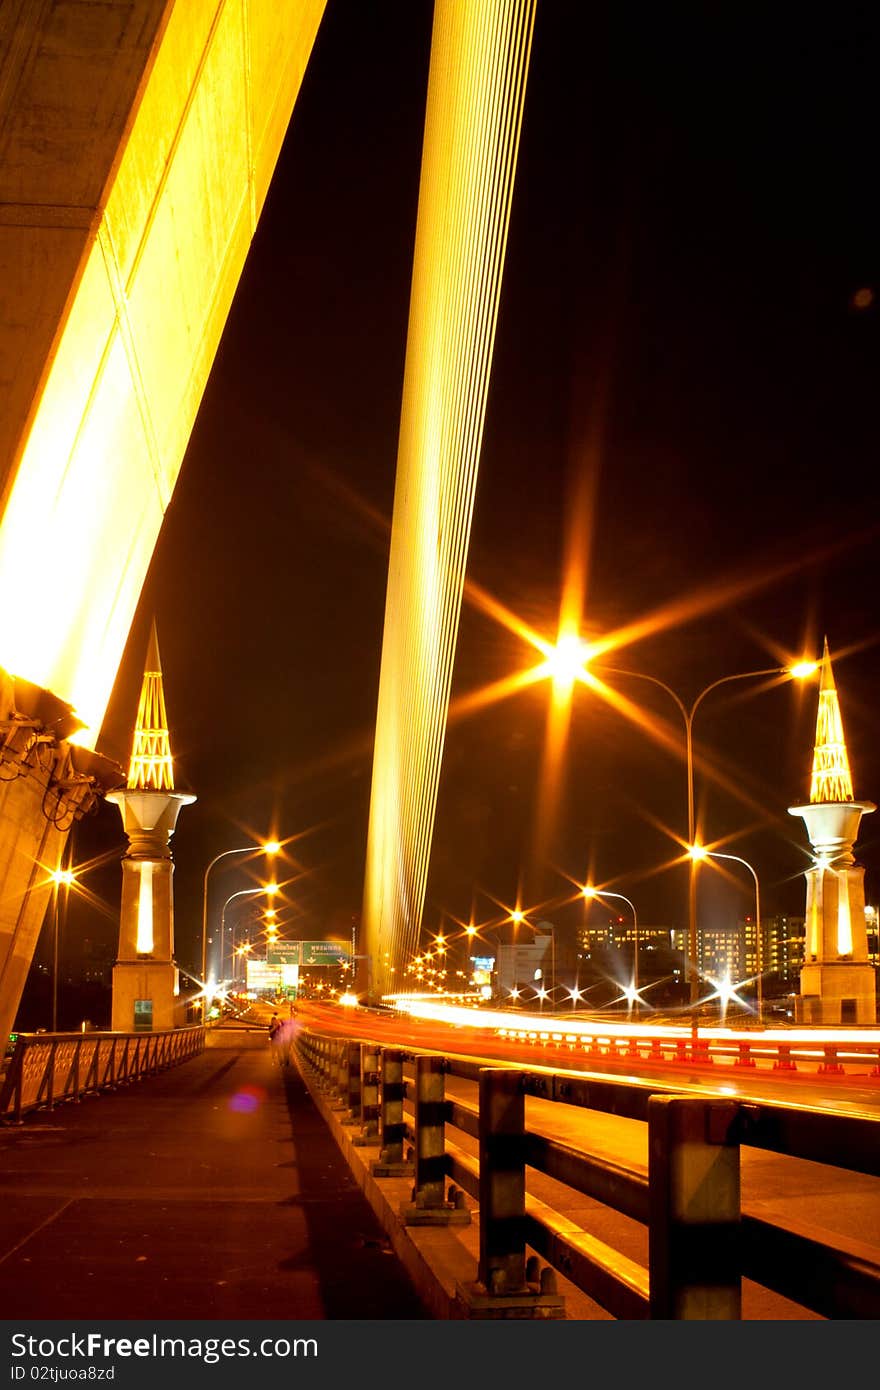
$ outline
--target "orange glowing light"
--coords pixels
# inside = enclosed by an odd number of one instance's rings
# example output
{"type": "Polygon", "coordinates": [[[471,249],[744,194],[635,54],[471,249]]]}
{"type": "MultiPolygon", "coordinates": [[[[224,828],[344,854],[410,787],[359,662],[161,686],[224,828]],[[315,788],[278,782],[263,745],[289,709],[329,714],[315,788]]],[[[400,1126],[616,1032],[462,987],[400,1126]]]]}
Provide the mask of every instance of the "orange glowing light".
{"type": "Polygon", "coordinates": [[[577,679],[585,680],[586,668],[594,650],[573,633],[560,636],[555,646],[550,650],[545,663],[546,673],[559,688],[570,690],[577,679]]]}
{"type": "Polygon", "coordinates": [[[796,679],[807,679],[816,673],[819,669],[819,663],[812,661],[803,661],[788,668],[790,675],[796,679]]]}

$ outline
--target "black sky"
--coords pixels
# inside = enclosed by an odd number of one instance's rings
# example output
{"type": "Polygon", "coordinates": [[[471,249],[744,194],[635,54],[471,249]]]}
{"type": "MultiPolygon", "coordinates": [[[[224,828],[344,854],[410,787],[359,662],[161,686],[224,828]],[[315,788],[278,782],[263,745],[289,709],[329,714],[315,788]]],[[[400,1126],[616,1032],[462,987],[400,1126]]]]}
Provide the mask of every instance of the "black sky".
{"type": "MultiPolygon", "coordinates": [[[[787,567],[787,577],[616,653],[616,664],[655,674],[689,700],[716,678],[831,643],[858,796],[880,798],[875,692],[878,679],[876,417],[878,300],[859,307],[858,291],[880,292],[875,142],[879,13],[868,4],[828,7],[605,4],[539,0],[468,574],[549,637],[555,627],[569,497],[579,470],[596,478],[586,632],[606,632],[695,592],[787,567]]],[[[330,0],[152,565],[100,747],[126,760],[151,615],[157,618],[169,715],[180,774],[198,795],[175,834],[178,957],[196,961],[205,864],[249,832],[309,833],[294,848],[304,875],[289,891],[298,916],[290,931],[316,937],[341,928],[360,907],[388,540],[348,496],[387,516],[391,513],[432,11],[424,0],[330,0]]],[[[656,873],[675,848],[655,821],[685,832],[684,767],[583,690],[577,696],[553,861],[573,876],[592,871],[638,901],[642,922],[682,925],[686,908],[682,871],[656,873]]],[[[528,865],[548,691],[542,685],[449,729],[425,919],[433,926],[443,909],[466,917],[476,888],[512,903],[522,873],[526,892],[563,891],[565,881],[528,865]]],[[[759,868],[765,911],[803,911],[803,828],[785,809],[807,795],[816,687],[707,700],[696,735],[765,813],[703,785],[699,796],[708,839],[744,832],[726,846],[759,868]]],[[[460,692],[529,663],[522,642],[466,606],[454,679],[460,692]]],[[[77,829],[77,859],[123,842],[117,812],[110,806],[77,829]]],[[[864,822],[861,846],[870,897],[880,886],[880,815],[864,822]]],[[[672,722],[676,714],[662,692],[630,682],[626,692],[672,722]]],[[[750,910],[749,884],[706,900],[727,916],[750,910]]],[[[215,901],[249,882],[234,869],[216,877],[215,901]]],[[[118,901],[118,865],[94,886],[118,901]]]]}

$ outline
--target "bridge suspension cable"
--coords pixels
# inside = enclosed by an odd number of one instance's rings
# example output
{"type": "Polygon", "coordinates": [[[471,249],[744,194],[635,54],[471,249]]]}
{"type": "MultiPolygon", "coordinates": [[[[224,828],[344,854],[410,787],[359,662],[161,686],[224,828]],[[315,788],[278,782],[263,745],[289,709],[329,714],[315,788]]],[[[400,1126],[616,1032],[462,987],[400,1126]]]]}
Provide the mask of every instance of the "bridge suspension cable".
{"type": "Polygon", "coordinates": [[[394,987],[393,971],[417,945],[423,909],[456,642],[533,29],[536,0],[437,0],[434,16],[380,676],[362,921],[370,997],[377,998],[394,987]]]}

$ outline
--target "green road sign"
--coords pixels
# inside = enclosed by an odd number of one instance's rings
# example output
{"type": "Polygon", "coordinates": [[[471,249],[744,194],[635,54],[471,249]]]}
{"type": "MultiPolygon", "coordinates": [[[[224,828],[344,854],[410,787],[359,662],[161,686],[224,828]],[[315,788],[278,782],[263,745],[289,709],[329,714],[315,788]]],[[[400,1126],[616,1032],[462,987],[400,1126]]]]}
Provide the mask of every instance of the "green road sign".
{"type": "Polygon", "coordinates": [[[302,943],[298,942],[285,942],[267,946],[267,965],[296,965],[300,963],[300,951],[302,943]]]}
{"type": "Polygon", "coordinates": [[[348,952],[345,946],[338,943],[323,941],[299,941],[295,942],[280,942],[267,947],[267,965],[293,965],[298,964],[303,967],[330,966],[344,964],[348,959],[348,952]]]}
{"type": "Polygon", "coordinates": [[[340,965],[347,962],[349,953],[344,945],[326,941],[305,941],[301,943],[302,949],[301,965],[305,967],[340,965]]]}

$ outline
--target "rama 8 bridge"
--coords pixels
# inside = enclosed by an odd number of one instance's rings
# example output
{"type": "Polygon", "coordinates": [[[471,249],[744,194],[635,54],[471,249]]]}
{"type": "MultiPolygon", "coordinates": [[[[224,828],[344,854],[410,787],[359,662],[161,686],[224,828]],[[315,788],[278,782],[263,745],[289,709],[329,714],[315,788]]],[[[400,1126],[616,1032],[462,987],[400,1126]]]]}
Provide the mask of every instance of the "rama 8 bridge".
{"type": "MultiPolygon", "coordinates": [[[[99,750],[106,708],[218,344],[321,22],[325,0],[237,0],[201,7],[184,0],[134,0],[127,7],[10,6],[0,17],[0,280],[0,861],[0,1039],[7,1054],[0,1098],[6,1203],[0,1272],[8,1315],[72,1315],[171,1314],[183,1292],[193,1316],[266,1316],[270,1265],[279,1309],[314,1307],[316,1316],[352,1316],[380,1291],[374,1315],[567,1318],[876,1317],[878,1312],[877,1040],[874,971],[867,954],[862,873],[852,854],[861,819],[874,805],[855,799],[828,646],[823,657],[810,801],[790,809],[804,821],[813,853],[806,876],[807,944],[797,1020],[813,1037],[711,1037],[696,1012],[685,1028],[596,1032],[558,1020],[466,1023],[388,1005],[419,942],[536,10],[535,0],[435,0],[376,719],[356,1008],[304,1006],[269,1046],[260,1006],[208,1026],[209,974],[203,948],[197,1023],[184,1016],[174,941],[170,836],[193,795],[176,788],[157,637],[152,632],[128,771],[99,750]],[[9,1038],[73,825],[103,797],[118,805],[126,838],[111,1030],[9,1038]],[[223,1226],[223,1259],[203,1262],[204,1235],[212,1222],[223,1226]],[[378,1280],[372,1252],[394,1250],[403,1271],[378,1280]],[[327,1140],[346,1163],[318,1170],[313,1156],[327,1140]],[[351,1272],[344,1299],[330,1296],[340,1269],[351,1272]]],[[[558,698],[577,681],[603,686],[602,645],[584,646],[575,602],[562,612],[557,641],[533,640],[541,661],[524,681],[551,675],[558,698]]],[[[693,712],[682,705],[693,822],[693,712]]],[[[692,905],[688,941],[693,1003],[698,1004],[692,905]]],[[[687,852],[731,858],[699,844],[690,824],[687,852]]]]}
{"type": "MultiPolygon", "coordinates": [[[[20,76],[4,83],[0,118],[4,135],[4,281],[13,291],[0,326],[0,589],[28,598],[5,605],[0,633],[0,712],[4,766],[0,810],[5,848],[0,863],[0,1033],[7,1037],[53,886],[45,868],[60,865],[67,831],[94,799],[119,785],[121,770],[95,751],[106,707],[166,508],[324,8],[323,0],[226,4],[217,19],[180,1],[135,0],[123,22],[89,13],[87,33],[64,27],[54,11],[18,10],[9,61],[20,76]],[[54,584],[46,555],[67,554],[64,586],[54,584]],[[79,162],[69,160],[69,128],[81,131],[79,162]],[[51,79],[64,95],[47,106],[40,93],[51,79]],[[107,96],[96,110],[87,95],[97,89],[107,96]]],[[[363,918],[371,995],[385,990],[384,963],[416,942],[420,922],[534,18],[534,0],[473,5],[440,0],[434,16],[380,684],[363,918]]]]}

